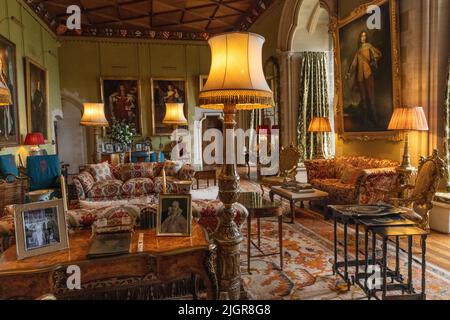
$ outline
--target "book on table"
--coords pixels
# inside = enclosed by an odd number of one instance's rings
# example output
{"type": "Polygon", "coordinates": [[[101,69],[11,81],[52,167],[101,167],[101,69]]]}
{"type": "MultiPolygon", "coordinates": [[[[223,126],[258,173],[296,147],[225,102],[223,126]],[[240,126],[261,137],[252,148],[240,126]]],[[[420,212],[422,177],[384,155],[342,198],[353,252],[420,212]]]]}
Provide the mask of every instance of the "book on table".
{"type": "Polygon", "coordinates": [[[87,256],[88,259],[100,258],[113,256],[122,255],[130,253],[131,242],[132,238],[132,232],[122,232],[120,233],[111,233],[95,234],[92,241],[90,249],[87,256]]]}

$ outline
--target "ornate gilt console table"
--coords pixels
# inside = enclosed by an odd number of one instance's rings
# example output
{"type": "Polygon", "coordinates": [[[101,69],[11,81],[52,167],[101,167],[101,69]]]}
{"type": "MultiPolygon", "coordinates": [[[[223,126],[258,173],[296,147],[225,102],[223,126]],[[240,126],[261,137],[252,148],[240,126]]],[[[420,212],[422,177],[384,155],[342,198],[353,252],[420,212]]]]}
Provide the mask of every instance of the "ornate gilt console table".
{"type": "Polygon", "coordinates": [[[119,256],[97,259],[86,259],[89,250],[91,241],[91,231],[85,231],[77,232],[70,236],[70,249],[17,261],[15,246],[11,247],[0,256],[0,299],[35,299],[46,294],[52,294],[58,299],[130,299],[143,300],[160,299],[190,295],[196,299],[199,284],[206,289],[207,299],[218,299],[218,289],[216,273],[216,250],[215,245],[211,244],[205,231],[200,225],[194,223],[192,237],[156,237],[155,230],[138,230],[134,233],[131,246],[130,254],[119,256]],[[67,285],[67,280],[70,275],[67,271],[68,267],[73,265],[78,266],[81,272],[81,290],[70,290],[67,285]],[[138,253],[138,240],[140,232],[144,233],[143,251],[138,253]]]}

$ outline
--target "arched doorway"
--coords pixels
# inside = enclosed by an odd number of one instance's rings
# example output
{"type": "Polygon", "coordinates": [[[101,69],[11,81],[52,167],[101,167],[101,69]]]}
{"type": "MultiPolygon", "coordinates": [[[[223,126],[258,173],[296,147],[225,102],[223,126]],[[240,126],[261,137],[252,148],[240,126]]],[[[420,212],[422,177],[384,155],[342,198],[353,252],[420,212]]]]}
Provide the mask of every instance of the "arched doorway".
{"type": "Polygon", "coordinates": [[[81,119],[83,106],[81,99],[76,95],[64,90],[61,93],[62,103],[63,119],[57,122],[58,140],[57,139],[59,158],[65,163],[70,165],[69,170],[69,174],[77,174],[80,166],[88,163],[86,136],[86,129],[79,124],[81,119]]]}

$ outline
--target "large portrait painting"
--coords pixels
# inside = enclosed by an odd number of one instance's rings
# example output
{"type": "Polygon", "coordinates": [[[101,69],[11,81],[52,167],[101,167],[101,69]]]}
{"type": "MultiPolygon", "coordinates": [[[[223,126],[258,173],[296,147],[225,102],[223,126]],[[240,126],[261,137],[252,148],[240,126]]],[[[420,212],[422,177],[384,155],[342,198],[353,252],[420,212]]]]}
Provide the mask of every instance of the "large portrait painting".
{"type": "Polygon", "coordinates": [[[27,118],[28,132],[38,132],[42,133],[45,139],[49,140],[49,123],[48,125],[49,113],[48,74],[46,69],[35,62],[28,58],[25,58],[25,71],[27,111],[27,118]]]}
{"type": "MultiPolygon", "coordinates": [[[[175,79],[160,79],[155,78],[151,80],[152,82],[152,95],[153,107],[152,111],[153,123],[153,135],[171,135],[173,131],[172,127],[163,124],[163,120],[166,112],[166,103],[184,103],[184,108],[185,116],[188,120],[188,106],[186,100],[186,80],[181,78],[175,79]]],[[[188,126],[183,126],[179,129],[188,129],[188,126]]]]}
{"type": "Polygon", "coordinates": [[[338,104],[337,109],[339,125],[339,132],[343,139],[357,139],[361,140],[384,139],[393,139],[398,134],[386,131],[394,109],[401,106],[397,16],[398,12],[396,0],[373,1],[356,9],[349,17],[337,23],[337,28],[335,32],[336,76],[336,91],[338,104]],[[381,20],[381,29],[369,29],[367,22],[371,15],[367,15],[367,6],[374,4],[380,6],[381,20]]]}
{"type": "Polygon", "coordinates": [[[141,135],[142,133],[141,113],[140,84],[139,80],[134,78],[101,78],[101,86],[102,100],[105,105],[105,115],[110,125],[114,124],[114,121],[125,122],[135,127],[137,134],[141,135]]]}
{"type": "Polygon", "coordinates": [[[19,126],[17,90],[16,55],[16,50],[15,45],[4,37],[0,36],[0,147],[16,146],[20,144],[19,126]]]}

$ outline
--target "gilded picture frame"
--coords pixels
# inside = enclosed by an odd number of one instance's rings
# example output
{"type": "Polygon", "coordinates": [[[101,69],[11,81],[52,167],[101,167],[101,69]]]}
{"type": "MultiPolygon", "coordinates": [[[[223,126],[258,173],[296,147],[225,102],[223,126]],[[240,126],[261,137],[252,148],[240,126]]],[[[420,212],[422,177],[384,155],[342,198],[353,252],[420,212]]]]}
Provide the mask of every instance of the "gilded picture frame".
{"type": "Polygon", "coordinates": [[[4,100],[10,100],[10,104],[1,108],[0,113],[0,148],[17,146],[21,143],[20,138],[20,131],[18,99],[17,65],[16,56],[16,45],[4,37],[0,35],[0,93],[8,98],[4,100]]]}
{"type": "Polygon", "coordinates": [[[157,236],[166,236],[189,237],[192,235],[192,196],[189,194],[160,194],[157,218],[157,226],[156,230],[157,236]]]}
{"type": "MultiPolygon", "coordinates": [[[[340,139],[347,141],[361,141],[384,140],[392,141],[396,142],[401,140],[400,134],[395,131],[388,131],[387,127],[390,117],[394,109],[402,106],[400,55],[399,41],[398,0],[375,0],[359,6],[348,16],[340,20],[335,16],[331,17],[330,28],[333,39],[334,45],[335,83],[335,103],[336,131],[340,139]],[[383,55],[391,58],[387,63],[391,65],[388,71],[384,72],[390,76],[389,80],[391,84],[391,89],[385,91],[390,93],[389,98],[391,102],[382,105],[374,102],[376,98],[370,99],[370,95],[365,92],[366,100],[372,100],[368,104],[364,101],[359,103],[366,103],[367,111],[382,110],[384,114],[382,120],[377,121],[377,117],[374,115],[375,120],[368,119],[366,115],[362,122],[370,121],[374,122],[366,126],[360,125],[366,129],[360,130],[349,130],[349,118],[347,110],[351,110],[345,100],[344,95],[345,90],[349,91],[349,85],[346,76],[349,74],[344,70],[341,44],[349,39],[341,39],[342,34],[351,28],[353,24],[362,23],[363,19],[370,16],[367,12],[367,8],[373,5],[379,6],[384,12],[389,12],[389,17],[384,17],[389,23],[390,28],[385,33],[390,36],[390,51],[383,55]],[[373,130],[366,130],[371,125],[377,128],[373,130]]],[[[370,30],[360,28],[360,38],[364,32],[369,39],[370,37],[370,30]]],[[[384,102],[389,101],[384,96],[384,102]]],[[[349,60],[346,58],[347,66],[349,60]]],[[[377,111],[371,113],[375,115],[377,111]]],[[[379,83],[384,84],[381,80],[379,83]]],[[[361,43],[361,39],[357,40],[361,43]]]]}
{"type": "MultiPolygon", "coordinates": [[[[111,96],[119,93],[121,87],[125,86],[125,94],[133,96],[130,111],[135,113],[134,119],[125,119],[128,123],[133,123],[136,129],[136,136],[142,136],[143,128],[143,120],[142,91],[141,80],[137,77],[129,77],[111,76],[109,77],[100,77],[100,90],[101,100],[105,107],[105,115],[111,127],[113,121],[113,117],[111,109],[112,107],[116,111],[118,103],[111,105],[111,96]]],[[[110,128],[106,128],[102,131],[104,136],[108,136],[110,133],[110,128]]],[[[119,116],[119,120],[124,119],[124,116],[119,116]]]]}
{"type": "Polygon", "coordinates": [[[28,132],[41,132],[45,138],[46,142],[50,142],[50,136],[51,128],[50,130],[49,89],[49,74],[47,69],[29,57],[24,57],[25,67],[26,96],[27,118],[27,122],[28,132]]]}
{"type": "Polygon", "coordinates": [[[199,75],[199,91],[200,93],[203,89],[209,77],[209,75],[201,74],[203,75],[199,75]]]}
{"type": "Polygon", "coordinates": [[[69,243],[64,200],[60,199],[58,200],[32,203],[14,206],[14,217],[17,255],[18,260],[49,253],[69,249],[69,243]],[[46,228],[41,227],[46,225],[46,228]]]}
{"type": "MultiPolygon", "coordinates": [[[[189,111],[187,97],[188,90],[186,78],[166,78],[156,77],[151,79],[151,81],[152,118],[152,130],[153,136],[169,136],[173,133],[173,128],[162,123],[165,113],[166,108],[164,102],[164,96],[167,92],[169,85],[174,87],[174,90],[178,92],[176,100],[171,102],[184,103],[184,111],[186,119],[189,119],[189,111]]],[[[178,128],[188,130],[190,126],[182,126],[178,128]]]]}

